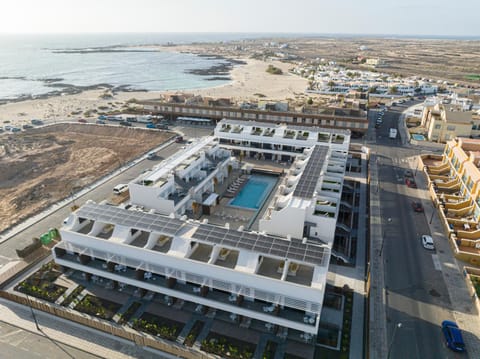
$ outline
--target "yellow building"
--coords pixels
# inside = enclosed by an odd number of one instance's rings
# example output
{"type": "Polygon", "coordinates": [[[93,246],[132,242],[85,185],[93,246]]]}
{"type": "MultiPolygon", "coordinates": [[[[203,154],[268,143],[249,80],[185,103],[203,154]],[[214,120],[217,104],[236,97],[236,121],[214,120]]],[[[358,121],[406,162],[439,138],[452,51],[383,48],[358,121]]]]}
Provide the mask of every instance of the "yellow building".
{"type": "Polygon", "coordinates": [[[480,227],[479,223],[480,217],[480,139],[463,138],[452,140],[447,142],[442,156],[426,155],[422,157],[423,166],[428,179],[429,188],[432,198],[439,209],[439,213],[449,237],[455,256],[474,265],[480,265],[480,227]]]}
{"type": "Polygon", "coordinates": [[[442,104],[437,104],[434,106],[425,108],[422,119],[422,123],[427,130],[427,140],[444,143],[457,137],[468,137],[472,136],[473,121],[472,119],[472,111],[461,111],[457,106],[446,106],[442,104]]]}

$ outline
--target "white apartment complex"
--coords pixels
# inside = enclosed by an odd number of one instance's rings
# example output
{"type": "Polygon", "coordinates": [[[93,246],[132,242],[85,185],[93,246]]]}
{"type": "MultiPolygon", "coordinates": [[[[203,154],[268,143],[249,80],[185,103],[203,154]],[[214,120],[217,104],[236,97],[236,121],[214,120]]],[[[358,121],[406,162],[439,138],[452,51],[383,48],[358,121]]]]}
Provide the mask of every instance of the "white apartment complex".
{"type": "Polygon", "coordinates": [[[215,136],[201,139],[152,170],[139,176],[129,184],[131,202],[129,206],[117,207],[105,204],[87,203],[71,215],[60,231],[62,239],[53,249],[55,261],[62,266],[84,272],[87,277],[95,276],[160,294],[168,301],[173,298],[231,313],[233,317],[240,316],[242,322],[256,320],[272,324],[313,336],[318,332],[329,262],[339,208],[351,132],[311,128],[307,131],[303,128],[261,123],[221,120],[215,131],[215,136]],[[242,157],[269,159],[287,164],[287,171],[264,205],[257,232],[209,224],[207,220],[199,221],[187,218],[184,214],[195,210],[193,203],[203,203],[213,196],[222,196],[217,186],[228,177],[232,168],[242,166],[242,157]]]}

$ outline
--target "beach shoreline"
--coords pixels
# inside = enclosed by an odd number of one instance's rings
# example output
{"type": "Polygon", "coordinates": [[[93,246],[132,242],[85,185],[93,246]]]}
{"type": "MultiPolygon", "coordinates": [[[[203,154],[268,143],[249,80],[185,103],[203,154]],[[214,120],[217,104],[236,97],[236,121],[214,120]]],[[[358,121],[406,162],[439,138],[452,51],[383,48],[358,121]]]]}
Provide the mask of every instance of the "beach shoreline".
{"type": "Polygon", "coordinates": [[[232,80],[225,84],[214,86],[181,90],[149,91],[132,91],[123,89],[117,90],[107,85],[89,89],[70,94],[63,94],[19,101],[13,101],[0,105],[0,126],[7,124],[18,126],[30,123],[31,119],[36,118],[51,122],[68,121],[83,118],[94,120],[101,113],[121,111],[128,111],[128,102],[133,99],[140,100],[152,100],[159,99],[162,94],[190,94],[198,96],[218,98],[229,98],[239,101],[247,101],[262,98],[277,101],[288,99],[304,93],[308,83],[306,79],[293,75],[288,72],[292,65],[278,61],[264,61],[252,59],[234,59],[241,61],[246,61],[244,65],[233,66],[229,74],[232,80]],[[283,75],[273,75],[266,72],[267,65],[273,65],[282,69],[283,75]]]}

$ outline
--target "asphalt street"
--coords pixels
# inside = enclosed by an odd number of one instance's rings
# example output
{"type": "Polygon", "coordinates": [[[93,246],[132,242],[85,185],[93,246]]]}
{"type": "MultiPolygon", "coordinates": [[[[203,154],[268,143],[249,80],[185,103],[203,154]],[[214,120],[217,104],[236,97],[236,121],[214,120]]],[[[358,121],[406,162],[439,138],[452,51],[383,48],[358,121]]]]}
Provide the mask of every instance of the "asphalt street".
{"type": "MultiPolygon", "coordinates": [[[[127,183],[134,179],[145,170],[149,169],[180,150],[186,144],[178,143],[173,143],[157,153],[157,157],[153,160],[146,159],[134,166],[129,168],[117,176],[99,186],[94,188],[89,192],[82,196],[74,200],[72,199],[67,205],[19,233],[0,244],[0,265],[3,265],[9,261],[17,258],[15,249],[22,248],[31,243],[32,237],[37,237],[52,227],[58,228],[71,211],[70,209],[73,204],[80,206],[88,200],[99,202],[112,197],[112,189],[117,185],[121,183],[127,183]]],[[[195,136],[203,136],[211,133],[212,129],[208,128],[174,127],[173,130],[178,131],[185,134],[187,138],[195,136]]]]}
{"type": "MultiPolygon", "coordinates": [[[[457,358],[455,354],[445,347],[440,325],[443,319],[453,320],[452,307],[436,252],[427,250],[421,244],[421,234],[431,235],[428,223],[434,207],[426,208],[424,213],[418,213],[413,210],[411,203],[419,199],[420,189],[407,187],[404,180],[405,170],[416,167],[416,159],[412,156],[420,154],[422,148],[401,147],[401,138],[390,139],[388,135],[390,128],[398,128],[399,118],[405,107],[396,107],[385,113],[383,123],[369,136],[373,150],[377,155],[377,163],[380,183],[378,187],[382,218],[383,242],[380,254],[384,263],[384,269],[387,309],[387,337],[388,359],[420,359],[457,358]]],[[[371,127],[373,130],[377,116],[377,111],[371,111],[371,127]]],[[[413,171],[418,177],[424,174],[413,171]]],[[[468,354],[461,357],[467,358],[468,354]]]]}
{"type": "MultiPolygon", "coordinates": [[[[71,204],[81,205],[88,200],[99,202],[112,196],[112,188],[119,183],[127,183],[144,171],[159,163],[164,159],[181,150],[185,143],[174,143],[157,152],[157,157],[153,160],[146,159],[131,167],[125,171],[99,186],[94,188],[83,196],[71,201],[61,208],[32,225],[0,244],[0,267],[11,261],[19,260],[14,249],[22,248],[31,243],[31,237],[38,236],[53,227],[60,227],[64,219],[69,215],[71,204]]],[[[71,345],[65,345],[58,341],[24,328],[24,324],[15,325],[14,321],[7,323],[3,317],[0,320],[0,358],[67,358],[90,359],[104,357],[104,355],[97,356],[75,348],[71,345]]],[[[199,137],[211,134],[213,129],[208,128],[174,127],[173,130],[183,134],[186,139],[193,137],[199,137]]],[[[48,322],[59,323],[55,320],[50,318],[47,314],[39,312],[37,314],[42,327],[49,328],[48,322]]],[[[68,333],[74,333],[79,331],[74,325],[63,324],[63,332],[68,333]]],[[[156,351],[156,354],[140,356],[147,358],[162,357],[156,351]]],[[[119,344],[115,342],[112,346],[112,350],[120,350],[119,344]]],[[[33,322],[28,309],[24,308],[29,321],[33,322]]],[[[92,332],[91,336],[99,333],[85,328],[85,332],[92,332]]],[[[141,348],[134,347],[140,351],[141,348]]]]}

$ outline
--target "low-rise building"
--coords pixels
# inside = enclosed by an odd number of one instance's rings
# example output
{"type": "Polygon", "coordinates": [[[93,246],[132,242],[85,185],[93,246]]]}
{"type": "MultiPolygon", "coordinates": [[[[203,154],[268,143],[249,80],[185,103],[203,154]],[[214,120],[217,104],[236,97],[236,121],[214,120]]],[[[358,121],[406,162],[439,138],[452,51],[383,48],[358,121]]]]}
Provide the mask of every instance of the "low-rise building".
{"type": "Polygon", "coordinates": [[[359,109],[339,108],[321,108],[314,112],[305,113],[292,111],[264,110],[241,107],[226,107],[199,105],[194,105],[182,103],[173,103],[149,101],[142,101],[138,103],[143,105],[145,111],[162,115],[169,119],[175,119],[179,117],[190,117],[211,119],[217,122],[225,118],[227,119],[276,123],[284,123],[288,125],[293,125],[309,127],[314,126],[325,128],[349,130],[353,132],[361,134],[366,133],[368,126],[368,122],[367,111],[359,109]]]}
{"type": "Polygon", "coordinates": [[[457,137],[468,137],[472,136],[472,111],[463,111],[456,106],[445,105],[438,103],[433,106],[424,108],[422,119],[422,124],[427,130],[427,137],[430,141],[441,142],[446,142],[457,137]]]}
{"type": "Polygon", "coordinates": [[[202,139],[129,183],[131,203],[119,207],[89,202],[73,213],[60,230],[62,240],[53,249],[55,261],[62,266],[83,272],[86,278],[101,278],[118,286],[130,285],[163,296],[166,301],[188,302],[220,312],[225,312],[248,328],[250,321],[282,327],[291,335],[310,341],[318,332],[329,264],[340,205],[351,132],[317,128],[306,131],[304,127],[291,127],[265,123],[222,120],[214,131],[216,136],[202,139]],[[213,195],[221,196],[218,185],[227,180],[234,166],[250,180],[251,167],[241,164],[246,156],[259,159],[268,157],[275,162],[284,162],[285,173],[269,191],[262,199],[258,231],[245,230],[244,225],[234,229],[229,224],[219,225],[208,224],[208,217],[198,221],[187,215],[213,195]]]}
{"type": "Polygon", "coordinates": [[[423,167],[427,176],[430,193],[435,204],[439,209],[439,214],[449,238],[456,257],[477,266],[480,264],[480,139],[459,138],[447,141],[443,155],[439,156],[429,155],[422,155],[423,167]]]}

